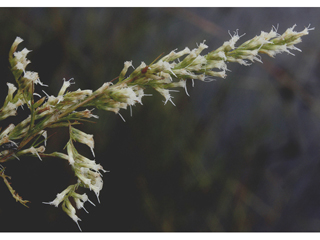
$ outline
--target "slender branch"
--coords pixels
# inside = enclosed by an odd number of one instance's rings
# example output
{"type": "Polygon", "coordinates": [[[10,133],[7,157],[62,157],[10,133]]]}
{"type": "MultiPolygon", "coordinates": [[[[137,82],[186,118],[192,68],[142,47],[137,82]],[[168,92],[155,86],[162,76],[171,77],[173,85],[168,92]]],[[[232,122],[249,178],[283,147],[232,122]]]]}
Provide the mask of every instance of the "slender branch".
{"type": "Polygon", "coordinates": [[[29,208],[26,204],[31,201],[25,200],[23,200],[16,192],[11,186],[8,180],[6,179],[9,178],[9,179],[12,178],[4,174],[4,172],[5,168],[4,168],[0,170],[0,176],[3,178],[4,182],[8,188],[14,199],[16,199],[17,202],[19,202],[26,207],[29,208]]]}

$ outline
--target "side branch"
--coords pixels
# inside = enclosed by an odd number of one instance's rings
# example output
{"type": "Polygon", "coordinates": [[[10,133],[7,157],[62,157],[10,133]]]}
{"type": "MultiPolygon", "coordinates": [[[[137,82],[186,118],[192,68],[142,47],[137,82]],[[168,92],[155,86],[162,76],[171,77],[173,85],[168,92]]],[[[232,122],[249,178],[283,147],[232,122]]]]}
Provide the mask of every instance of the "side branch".
{"type": "Polygon", "coordinates": [[[11,186],[8,180],[6,179],[9,178],[9,179],[12,178],[4,174],[4,172],[5,168],[4,168],[0,170],[0,176],[3,178],[4,182],[8,188],[13,197],[14,198],[15,198],[17,202],[19,202],[26,207],[29,208],[26,204],[28,203],[26,202],[31,202],[27,200],[23,200],[15,191],[11,186]]]}

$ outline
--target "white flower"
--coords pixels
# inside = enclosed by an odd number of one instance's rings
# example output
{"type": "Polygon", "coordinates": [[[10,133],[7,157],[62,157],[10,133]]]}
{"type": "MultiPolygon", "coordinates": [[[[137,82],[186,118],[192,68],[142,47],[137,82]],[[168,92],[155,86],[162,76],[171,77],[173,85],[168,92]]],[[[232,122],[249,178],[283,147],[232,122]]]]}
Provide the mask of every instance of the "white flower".
{"type": "Polygon", "coordinates": [[[43,146],[41,146],[37,148],[31,147],[30,150],[31,153],[38,156],[38,157],[42,162],[42,160],[38,153],[39,151],[41,153],[45,151],[45,147],[43,146]]]}
{"type": "Polygon", "coordinates": [[[91,188],[95,193],[97,197],[99,204],[100,202],[99,195],[101,190],[103,187],[103,181],[101,177],[100,176],[96,178],[94,183],[95,184],[91,185],[91,188]]]}
{"type": "Polygon", "coordinates": [[[10,51],[9,55],[10,53],[10,58],[12,58],[14,54],[14,53],[16,50],[18,46],[18,45],[24,40],[19,37],[16,37],[16,38],[11,47],[10,51]]]}
{"type": "Polygon", "coordinates": [[[205,49],[209,47],[205,44],[204,45],[205,40],[203,43],[199,43],[201,44],[197,47],[199,48],[195,50],[196,54],[198,55],[205,49]]]}
{"type": "Polygon", "coordinates": [[[185,49],[176,53],[175,51],[171,51],[168,55],[165,56],[160,60],[170,62],[176,59],[181,57],[182,56],[190,53],[190,50],[187,46],[185,49]]]}
{"type": "Polygon", "coordinates": [[[127,71],[130,66],[133,67],[132,62],[133,61],[128,61],[124,62],[124,67],[119,76],[119,80],[122,80],[127,72],[127,71]]]}
{"type": "Polygon", "coordinates": [[[83,208],[87,213],[89,212],[85,209],[84,205],[84,201],[83,203],[79,198],[74,198],[74,200],[76,204],[77,209],[83,208]]]}
{"type": "Polygon", "coordinates": [[[136,90],[135,91],[136,96],[135,101],[136,101],[140,103],[142,106],[142,97],[145,96],[144,92],[142,88],[140,88],[136,90]]]}
{"type": "Polygon", "coordinates": [[[161,60],[158,61],[158,62],[152,65],[152,70],[156,72],[160,72],[162,71],[167,72],[165,71],[170,72],[176,77],[177,77],[173,71],[172,72],[172,67],[169,62],[165,62],[161,60]]]}
{"type": "Polygon", "coordinates": [[[32,61],[26,60],[25,61],[21,61],[17,62],[16,67],[15,65],[16,69],[21,70],[23,70],[25,73],[25,70],[26,66],[32,61]]]}
{"type": "Polygon", "coordinates": [[[94,147],[94,142],[93,135],[91,134],[87,134],[75,128],[71,127],[71,132],[72,136],[71,137],[76,141],[85,144],[91,149],[93,156],[95,156],[94,153],[93,149],[94,147]]]}
{"type": "Polygon", "coordinates": [[[124,68],[127,69],[131,66],[132,67],[133,67],[132,62],[133,61],[127,61],[125,62],[124,63],[124,68]]]}
{"type": "Polygon", "coordinates": [[[136,71],[139,71],[147,66],[145,63],[145,62],[142,61],[140,65],[137,67],[136,71]]]}
{"type": "Polygon", "coordinates": [[[85,168],[81,167],[79,171],[75,171],[76,176],[78,177],[80,181],[84,183],[85,185],[89,185],[88,186],[91,191],[91,179],[88,178],[86,173],[89,171],[87,168],[85,168]]]}
{"type": "Polygon", "coordinates": [[[168,83],[172,82],[172,78],[170,74],[169,73],[161,72],[159,73],[161,74],[159,74],[161,78],[165,78],[163,80],[164,83],[168,83]]]}
{"type": "Polygon", "coordinates": [[[206,75],[217,77],[224,78],[226,78],[226,74],[225,70],[219,72],[208,70],[207,72],[206,70],[206,75]]]}
{"type": "Polygon", "coordinates": [[[273,27],[269,33],[267,32],[261,31],[261,34],[258,36],[256,36],[252,39],[247,41],[241,45],[248,49],[251,48],[261,47],[262,46],[268,43],[272,43],[270,40],[278,36],[279,34],[273,29],[277,30],[273,27]]]}
{"type": "Polygon", "coordinates": [[[97,94],[103,92],[108,88],[109,88],[110,84],[111,85],[113,84],[110,82],[105,82],[100,88],[96,90],[96,92],[97,94]]]}
{"type": "Polygon", "coordinates": [[[224,53],[223,49],[220,48],[215,51],[211,52],[207,55],[207,60],[222,60],[226,61],[227,59],[225,52],[224,53]]]}
{"type": "Polygon", "coordinates": [[[183,61],[178,64],[178,65],[181,64],[182,64],[182,62],[186,63],[186,65],[187,65],[191,64],[194,59],[199,55],[197,50],[199,49],[193,49],[189,54],[189,55],[184,58],[183,61]]]}
{"type": "MultiPolygon", "coordinates": [[[[91,160],[85,157],[80,154],[75,150],[72,154],[74,162],[72,165],[76,176],[78,177],[78,182],[82,182],[85,186],[86,187],[95,192],[95,193],[100,203],[99,197],[99,193],[101,190],[103,186],[103,179],[102,181],[100,170],[106,172],[102,167],[100,164],[96,164],[94,160],[91,160]]],[[[70,143],[69,142],[67,147],[71,148],[72,147],[70,143]]]]}
{"type": "Polygon", "coordinates": [[[206,68],[209,69],[215,69],[213,68],[227,70],[227,66],[225,62],[226,61],[220,60],[208,60],[207,63],[206,68]]]}
{"type": "Polygon", "coordinates": [[[14,40],[13,46],[17,46],[19,44],[23,41],[24,41],[22,38],[18,37],[16,37],[15,42],[14,40]]]}
{"type": "Polygon", "coordinates": [[[188,76],[192,79],[197,79],[201,81],[204,81],[205,79],[205,74],[191,74],[188,76]]]}
{"type": "Polygon", "coordinates": [[[8,102],[8,103],[4,109],[3,108],[3,112],[6,112],[8,116],[15,116],[16,114],[16,104],[12,103],[13,102],[8,102]]]}
{"type": "Polygon", "coordinates": [[[91,160],[85,157],[80,154],[77,154],[77,167],[81,167],[91,169],[97,172],[101,171],[106,172],[100,164],[95,164],[97,163],[93,160],[91,160]]]}
{"type": "Polygon", "coordinates": [[[267,47],[269,48],[267,49],[260,49],[260,52],[263,53],[264,53],[270,56],[270,57],[274,57],[277,54],[284,52],[286,52],[292,55],[295,55],[288,50],[288,46],[286,45],[272,45],[267,47]]]}
{"type": "Polygon", "coordinates": [[[25,71],[24,78],[26,78],[30,80],[35,83],[39,78],[38,74],[37,72],[27,71],[26,73],[25,71]]]}
{"type": "Polygon", "coordinates": [[[15,127],[15,125],[14,124],[10,124],[5,130],[1,132],[0,136],[1,140],[3,137],[8,135],[15,127]]]}
{"type": "Polygon", "coordinates": [[[230,62],[236,62],[242,65],[247,66],[251,65],[252,64],[247,61],[239,58],[235,58],[230,56],[228,56],[227,60],[230,62]]]}
{"type": "MultiPolygon", "coordinates": [[[[24,101],[20,99],[18,101],[14,103],[9,101],[2,109],[2,117],[3,119],[8,117],[11,116],[15,116],[17,113],[17,109],[18,107],[23,105],[24,103],[24,101]]],[[[12,101],[12,96],[11,98],[8,94],[10,100],[10,97],[12,101]]]]}
{"type": "Polygon", "coordinates": [[[283,35],[280,37],[283,39],[297,38],[296,39],[295,41],[291,41],[290,45],[296,44],[301,42],[301,38],[300,37],[304,35],[307,35],[309,30],[311,29],[306,28],[302,31],[301,32],[297,32],[293,30],[296,26],[296,24],[292,27],[287,29],[283,35]]]}
{"type": "Polygon", "coordinates": [[[169,101],[175,106],[175,105],[172,100],[172,97],[169,92],[172,91],[176,91],[174,90],[170,90],[157,87],[154,89],[159,92],[165,99],[164,105],[165,104],[169,101]]]}
{"type": "Polygon", "coordinates": [[[65,202],[66,206],[63,206],[63,209],[69,216],[71,218],[75,221],[80,231],[82,231],[78,223],[78,221],[82,221],[81,220],[76,214],[76,211],[74,207],[72,205],[69,200],[66,200],[65,202]]]}
{"type": "Polygon", "coordinates": [[[67,88],[72,84],[74,84],[74,83],[70,81],[75,80],[72,78],[67,81],[64,79],[63,80],[64,82],[58,94],[58,96],[62,96],[64,95],[67,88]]]}
{"type": "MultiPolygon", "coordinates": [[[[262,62],[258,57],[258,55],[259,49],[254,49],[256,50],[238,50],[237,53],[238,54],[237,59],[247,59],[253,62],[256,61],[260,62],[261,64],[262,62]]],[[[229,61],[229,58],[228,59],[229,61]]]]}
{"type": "Polygon", "coordinates": [[[74,158],[73,147],[71,143],[69,142],[68,141],[67,148],[68,156],[68,160],[70,165],[74,165],[75,161],[74,158]]]}
{"type": "Polygon", "coordinates": [[[19,62],[17,62],[16,67],[17,69],[22,70],[24,71],[25,69],[25,67],[23,63],[19,62]]]}
{"type": "Polygon", "coordinates": [[[80,88],[72,93],[77,96],[81,99],[81,100],[85,98],[87,96],[92,94],[92,90],[88,89],[84,90],[81,90],[80,88]]]}
{"type": "Polygon", "coordinates": [[[18,52],[14,52],[14,57],[19,61],[23,61],[26,57],[29,52],[31,52],[31,51],[25,48],[23,50],[18,52]]]}
{"type": "Polygon", "coordinates": [[[24,100],[22,99],[20,99],[15,103],[16,109],[24,104],[24,100]]]}
{"type": "Polygon", "coordinates": [[[185,68],[180,68],[182,69],[175,69],[174,72],[176,75],[179,75],[184,76],[182,75],[186,76],[184,75],[190,75],[191,73],[191,72],[186,70],[185,68]]]}
{"type": "Polygon", "coordinates": [[[72,192],[71,195],[73,198],[77,198],[84,202],[86,202],[88,199],[88,197],[85,193],[83,194],[82,195],[75,192],[72,192]]]}
{"type": "Polygon", "coordinates": [[[31,154],[36,155],[42,162],[42,160],[38,153],[40,152],[41,153],[45,151],[45,147],[43,146],[41,146],[37,148],[34,148],[33,146],[29,148],[21,151],[20,152],[21,155],[29,153],[33,153],[31,154]]]}
{"type": "Polygon", "coordinates": [[[240,35],[239,37],[237,30],[232,37],[230,33],[231,39],[228,41],[224,42],[223,47],[229,51],[230,50],[235,48],[235,46],[236,42],[240,39],[240,35]]]}
{"type": "Polygon", "coordinates": [[[53,201],[49,202],[44,202],[42,203],[47,204],[54,205],[55,207],[59,207],[58,206],[61,202],[65,200],[66,195],[71,191],[74,186],[75,185],[70,185],[70,186],[60,193],[57,194],[55,199],[53,201]]]}
{"type": "Polygon", "coordinates": [[[46,147],[47,139],[47,131],[43,130],[38,133],[41,134],[44,138],[44,144],[46,147]]]}
{"type": "MultiPolygon", "coordinates": [[[[84,184],[91,190],[96,187],[96,185],[97,179],[101,179],[102,182],[102,180],[99,174],[99,173],[93,171],[88,168],[84,167],[79,167],[82,165],[80,164],[77,166],[76,164],[74,171],[75,169],[75,173],[78,178],[78,180],[82,182],[84,184]]],[[[102,188],[102,185],[100,189],[99,192],[102,188]]]]}
{"type": "Polygon", "coordinates": [[[95,206],[95,204],[89,200],[88,196],[85,193],[83,194],[82,195],[75,192],[73,192],[69,195],[72,197],[73,197],[76,204],[77,209],[83,208],[88,214],[88,212],[84,207],[84,203],[87,201],[91,203],[91,204],[95,206]]]}
{"type": "Polygon", "coordinates": [[[136,94],[133,90],[132,87],[127,87],[125,88],[124,88],[117,90],[117,92],[120,96],[121,93],[126,99],[126,103],[130,105],[134,105],[138,98],[137,98],[136,94]]]}
{"type": "Polygon", "coordinates": [[[56,196],[56,198],[51,202],[44,202],[42,203],[47,204],[54,205],[55,207],[59,207],[58,206],[64,199],[65,194],[60,193],[59,195],[59,192],[56,196]]]}
{"type": "Polygon", "coordinates": [[[237,41],[242,37],[238,35],[238,31],[235,31],[233,37],[229,32],[229,34],[231,37],[232,38],[228,41],[224,42],[224,44],[219,48],[214,52],[221,52],[219,51],[227,52],[231,50],[235,49],[235,45],[237,41]]]}

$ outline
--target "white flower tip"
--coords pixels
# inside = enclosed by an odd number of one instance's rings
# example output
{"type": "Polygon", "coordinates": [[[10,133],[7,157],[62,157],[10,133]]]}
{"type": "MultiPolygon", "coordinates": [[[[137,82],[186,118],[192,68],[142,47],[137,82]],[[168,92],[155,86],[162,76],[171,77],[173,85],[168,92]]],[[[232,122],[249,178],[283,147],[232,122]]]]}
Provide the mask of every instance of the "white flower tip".
{"type": "Polygon", "coordinates": [[[52,205],[56,207],[59,207],[57,206],[61,203],[55,199],[54,201],[48,202],[42,202],[43,204],[47,204],[52,205]],[[56,200],[56,201],[55,202],[55,200],[56,200]]]}
{"type": "Polygon", "coordinates": [[[187,90],[187,86],[185,82],[184,86],[184,90],[185,88],[186,95],[190,97],[190,96],[187,90]]]}
{"type": "Polygon", "coordinates": [[[17,156],[13,153],[12,155],[18,160],[20,161],[19,157],[17,156]]]}
{"type": "Polygon", "coordinates": [[[308,27],[305,28],[309,31],[314,30],[315,30],[315,27],[311,28],[310,27],[311,24],[309,24],[308,27]]]}
{"type": "Polygon", "coordinates": [[[89,201],[93,206],[97,206],[91,201],[89,200],[91,199],[87,199],[88,203],[89,201]]]}
{"type": "Polygon", "coordinates": [[[42,160],[39,154],[37,153],[40,152],[44,152],[45,149],[44,146],[39,147],[38,149],[36,149],[33,147],[30,148],[30,152],[34,155],[37,155],[38,158],[42,161],[42,160]]]}
{"type": "Polygon", "coordinates": [[[83,205],[82,208],[86,211],[84,212],[89,213],[85,208],[83,205]]]}
{"type": "Polygon", "coordinates": [[[130,66],[134,67],[132,65],[132,61],[128,61],[124,62],[124,64],[125,68],[129,68],[130,66]]]}
{"type": "Polygon", "coordinates": [[[69,164],[73,166],[75,161],[74,160],[73,158],[69,156],[69,160],[68,158],[69,164]]]}
{"type": "Polygon", "coordinates": [[[95,192],[97,199],[100,205],[99,192],[95,192]]]}
{"type": "Polygon", "coordinates": [[[95,155],[94,151],[92,147],[90,147],[93,157],[95,157],[95,155]]]}
{"type": "Polygon", "coordinates": [[[118,114],[124,122],[126,122],[123,116],[118,112],[115,114],[118,114]]]}
{"type": "Polygon", "coordinates": [[[17,44],[22,43],[20,42],[25,41],[23,39],[17,36],[14,42],[17,44]]]}
{"type": "Polygon", "coordinates": [[[76,223],[80,231],[82,232],[82,228],[81,230],[79,223],[77,222],[82,220],[79,218],[75,219],[77,220],[73,219],[76,223]]]}

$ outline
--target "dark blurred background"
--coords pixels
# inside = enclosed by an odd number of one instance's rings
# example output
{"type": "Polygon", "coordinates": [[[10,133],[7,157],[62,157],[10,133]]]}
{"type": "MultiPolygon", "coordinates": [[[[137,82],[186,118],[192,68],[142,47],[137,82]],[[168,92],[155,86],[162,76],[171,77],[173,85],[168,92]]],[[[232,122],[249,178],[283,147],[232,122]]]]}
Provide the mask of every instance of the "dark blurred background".
{"type": "MultiPolygon", "coordinates": [[[[238,42],[241,43],[279,24],[279,34],[297,23],[296,31],[300,31],[310,24],[316,28],[297,45],[303,52],[294,51],[296,57],[283,53],[274,59],[262,55],[263,64],[256,63],[249,67],[233,63],[228,64],[228,77],[210,83],[196,82],[194,87],[188,82],[189,98],[183,90],[173,94],[176,107],[170,104],[163,105],[163,98],[150,89],[153,97],[143,97],[143,105],[134,106],[132,118],[129,110],[120,110],[126,122],[112,112],[95,111],[100,117],[95,124],[85,124],[78,128],[95,136],[96,161],[111,172],[104,174],[104,186],[98,203],[92,191],[87,194],[97,206],[85,205],[90,213],[80,210],[78,214],[83,231],[113,232],[178,231],[320,231],[320,141],[319,22],[320,8],[0,8],[0,42],[1,102],[8,92],[6,82],[14,82],[13,77],[9,69],[8,54],[10,47],[17,35],[26,40],[19,46],[34,50],[27,56],[32,62],[26,70],[37,71],[42,81],[51,88],[36,87],[40,94],[42,88],[51,95],[57,95],[64,79],[74,78],[76,83],[71,89],[97,89],[105,82],[117,77],[122,69],[124,61],[131,60],[136,68],[142,60],[149,64],[160,54],[187,47],[192,49],[205,39],[210,51],[219,47],[230,38],[229,33],[239,29],[239,35],[246,33],[238,42]]],[[[41,203],[53,200],[57,194],[76,181],[68,163],[60,159],[25,158],[3,164],[15,190],[25,199],[30,200],[29,209],[14,201],[4,182],[0,180],[0,231],[48,231],[52,232],[78,231],[76,224],[59,208],[41,203]]],[[[47,152],[61,150],[69,139],[65,129],[60,129],[48,142],[47,152]]],[[[0,124],[5,128],[10,122],[18,123],[27,114],[20,109],[18,118],[10,118],[0,124]]],[[[82,151],[91,158],[90,150],[85,146],[82,151]]]]}

